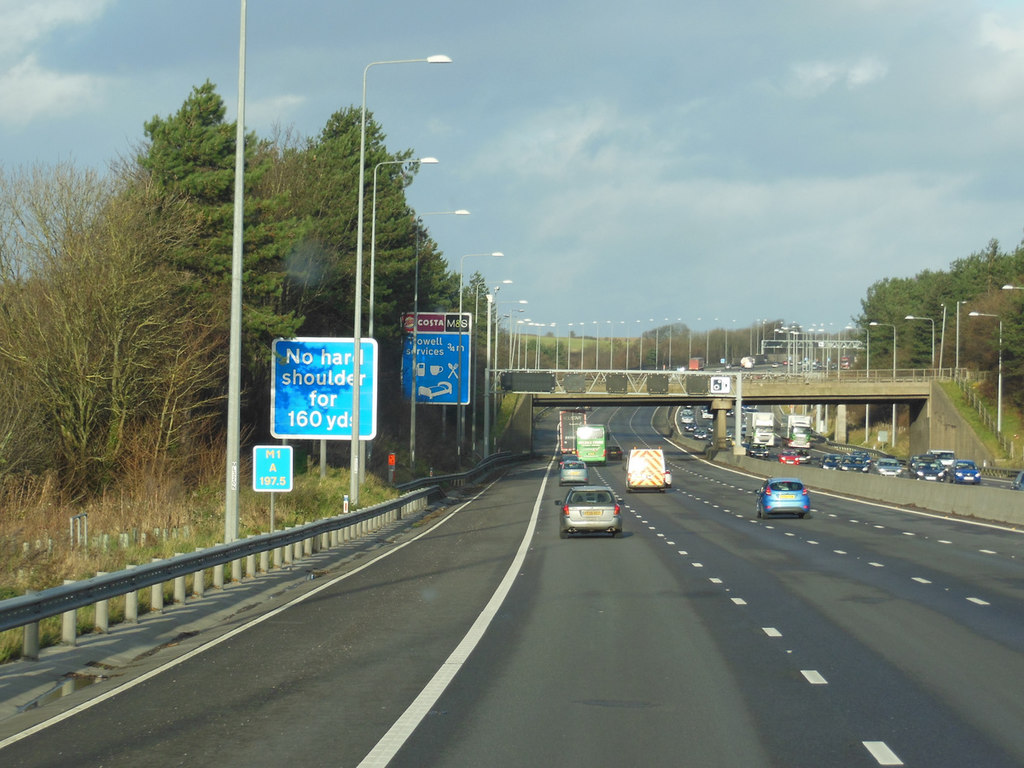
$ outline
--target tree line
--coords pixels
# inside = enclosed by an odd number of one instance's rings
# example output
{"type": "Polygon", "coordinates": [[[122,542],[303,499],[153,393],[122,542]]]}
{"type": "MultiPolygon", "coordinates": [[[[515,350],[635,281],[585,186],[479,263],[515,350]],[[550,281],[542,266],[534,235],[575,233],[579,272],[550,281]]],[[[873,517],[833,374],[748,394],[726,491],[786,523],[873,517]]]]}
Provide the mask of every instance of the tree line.
{"type": "MultiPolygon", "coordinates": [[[[195,453],[222,448],[226,403],[236,130],[213,83],[195,86],[176,113],[143,123],[145,140],[103,174],[68,163],[0,172],[0,395],[0,476],[49,473],[70,500],[102,492],[130,474],[194,481],[195,453]]],[[[361,111],[347,106],[332,114],[316,137],[301,138],[279,130],[272,137],[246,136],[244,230],[242,420],[247,442],[269,437],[270,342],[280,336],[352,336],[361,111]]],[[[990,318],[967,318],[971,309],[1002,318],[1004,373],[1009,402],[1024,406],[1023,292],[1002,290],[1002,285],[1024,283],[1024,248],[1004,253],[993,240],[986,250],[953,262],[948,271],[926,271],[909,278],[885,278],[870,286],[856,322],[863,333],[871,321],[899,326],[898,366],[926,366],[932,361],[929,324],[902,320],[907,314],[945,320],[941,337],[945,368],[955,359],[953,319],[960,308],[960,364],[994,370],[999,341],[990,318]]],[[[378,433],[400,446],[406,410],[400,406],[401,314],[411,308],[418,260],[420,311],[449,311],[458,305],[459,280],[404,195],[417,170],[412,150],[388,150],[384,130],[369,115],[367,123],[366,184],[376,172],[376,254],[374,336],[380,345],[378,433]]],[[[486,283],[478,272],[467,279],[465,306],[485,305],[486,283]]],[[[747,346],[752,329],[727,329],[723,339],[731,352],[747,346]]],[[[891,336],[872,334],[873,363],[891,353],[891,336]]],[[[687,326],[672,326],[667,338],[677,340],[687,326]]],[[[653,330],[659,356],[664,340],[653,330]]],[[[424,409],[436,420],[440,409],[424,409]]],[[[482,336],[485,320],[473,329],[482,336]]]]}
{"type": "MultiPolygon", "coordinates": [[[[103,174],[68,163],[0,173],[0,399],[0,475],[49,472],[71,499],[101,492],[129,472],[187,476],[195,454],[220,445],[225,423],[234,187],[235,125],[225,121],[225,105],[211,82],[193,88],[177,113],[144,122],[145,141],[103,174]]],[[[300,139],[282,131],[267,139],[249,133],[245,143],[242,422],[247,440],[266,438],[269,428],[270,348],[274,337],[352,335],[360,123],[360,109],[348,106],[333,114],[316,137],[300,139]]],[[[421,310],[458,306],[458,278],[405,198],[415,173],[411,150],[388,151],[382,127],[367,117],[366,169],[377,168],[375,316],[374,335],[380,344],[379,402],[397,402],[401,348],[400,314],[412,307],[417,258],[421,310]]],[[[381,408],[379,433],[399,430],[400,409],[381,408]]]]}

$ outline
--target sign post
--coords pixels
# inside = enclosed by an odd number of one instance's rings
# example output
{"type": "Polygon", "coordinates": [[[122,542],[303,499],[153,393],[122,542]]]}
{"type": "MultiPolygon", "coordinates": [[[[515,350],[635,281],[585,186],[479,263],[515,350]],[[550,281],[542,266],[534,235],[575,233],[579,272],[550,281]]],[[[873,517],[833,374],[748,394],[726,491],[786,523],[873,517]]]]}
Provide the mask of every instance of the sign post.
{"type": "Polygon", "coordinates": [[[275,532],[275,492],[290,492],[293,487],[293,446],[272,445],[270,446],[254,446],[253,451],[253,489],[257,492],[270,492],[270,531],[275,532]]]}

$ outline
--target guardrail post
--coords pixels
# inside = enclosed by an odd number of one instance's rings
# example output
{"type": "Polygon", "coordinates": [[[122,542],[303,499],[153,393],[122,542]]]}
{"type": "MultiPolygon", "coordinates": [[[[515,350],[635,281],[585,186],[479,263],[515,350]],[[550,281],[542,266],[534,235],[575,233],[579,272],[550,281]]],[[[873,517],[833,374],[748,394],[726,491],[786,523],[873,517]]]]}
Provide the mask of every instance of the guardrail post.
{"type": "MultiPolygon", "coordinates": [[[[62,644],[72,646],[76,646],[77,632],[77,610],[73,609],[62,613],[62,644]]],[[[74,580],[64,580],[64,585],[74,584],[74,580]]]]}
{"type": "MultiPolygon", "coordinates": [[[[23,627],[22,651],[21,656],[23,660],[37,661],[39,658],[39,622],[32,622],[23,627]]],[[[27,590],[25,594],[30,595],[36,594],[36,590],[27,590]]]]}
{"type": "Polygon", "coordinates": [[[308,557],[314,553],[314,537],[309,537],[304,539],[302,543],[302,552],[304,557],[308,557]]]}
{"type": "MultiPolygon", "coordinates": [[[[138,623],[138,606],[139,594],[137,590],[131,590],[125,594],[125,623],[138,623]]],[[[126,569],[131,569],[137,567],[130,563],[126,569]]]]}
{"type": "Polygon", "coordinates": [[[303,557],[303,546],[304,542],[300,540],[295,542],[292,547],[293,553],[293,560],[301,560],[303,557]]]}
{"type": "Polygon", "coordinates": [[[274,563],[274,568],[280,568],[282,567],[284,555],[282,547],[277,547],[273,549],[274,563]]]}
{"type": "MultiPolygon", "coordinates": [[[[205,570],[200,570],[192,573],[193,585],[193,596],[196,598],[201,598],[204,596],[205,588],[205,570]]],[[[196,549],[197,552],[203,549],[198,547],[196,549]]]]}
{"type": "Polygon", "coordinates": [[[268,573],[270,569],[270,550],[263,550],[260,554],[259,569],[264,573],[268,573]]]}
{"type": "MultiPolygon", "coordinates": [[[[213,567],[213,586],[218,589],[222,589],[224,587],[225,573],[224,564],[218,564],[213,567]]],[[[219,546],[223,543],[218,542],[216,546],[219,546]]]]}
{"type": "Polygon", "coordinates": [[[256,553],[246,555],[246,574],[247,578],[255,578],[256,574],[256,553]]]}
{"type": "Polygon", "coordinates": [[[231,562],[231,572],[232,582],[240,582],[242,579],[242,559],[236,559],[231,562]]]}
{"type": "MultiPolygon", "coordinates": [[[[109,599],[104,599],[99,601],[95,605],[95,629],[102,633],[107,633],[109,630],[109,599]]],[[[96,576],[100,576],[107,575],[107,572],[97,572],[96,576]]]]}
{"type": "MultiPolygon", "coordinates": [[[[286,566],[293,563],[294,548],[292,544],[286,544],[281,547],[283,557],[283,561],[286,566]]],[[[290,526],[285,530],[292,530],[294,526],[290,526]]]]}
{"type": "MultiPolygon", "coordinates": [[[[173,599],[176,604],[184,604],[186,600],[186,576],[182,575],[174,579],[173,599]]],[[[176,557],[182,553],[175,553],[176,557]]]]}
{"type": "MultiPolygon", "coordinates": [[[[164,604],[163,583],[153,584],[151,590],[150,606],[151,612],[159,614],[163,612],[164,604]]],[[[152,562],[159,562],[161,558],[152,558],[152,562]]]]}

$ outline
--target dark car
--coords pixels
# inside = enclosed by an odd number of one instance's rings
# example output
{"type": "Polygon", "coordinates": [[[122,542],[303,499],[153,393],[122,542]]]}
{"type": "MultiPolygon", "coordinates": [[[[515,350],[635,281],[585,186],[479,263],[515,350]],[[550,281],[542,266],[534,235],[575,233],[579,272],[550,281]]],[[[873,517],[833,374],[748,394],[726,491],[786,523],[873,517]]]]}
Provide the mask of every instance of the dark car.
{"type": "Polygon", "coordinates": [[[617,445],[610,445],[606,445],[606,459],[609,461],[617,460],[621,461],[623,457],[623,453],[621,447],[617,445]]]}
{"type": "Polygon", "coordinates": [[[971,484],[976,485],[981,484],[981,473],[974,461],[968,460],[955,460],[952,470],[951,481],[956,484],[971,484]]]}
{"type": "Polygon", "coordinates": [[[946,477],[946,468],[937,460],[935,461],[923,461],[916,464],[910,475],[915,478],[928,481],[944,481],[946,477]]]}
{"type": "Polygon", "coordinates": [[[765,445],[758,445],[750,445],[747,449],[747,455],[753,457],[766,459],[770,458],[770,454],[769,447],[765,445]]]}
{"type": "Polygon", "coordinates": [[[807,489],[799,478],[773,477],[766,480],[757,493],[756,506],[756,513],[758,518],[767,517],[777,514],[795,514],[802,519],[810,510],[810,497],[807,489]]]}
{"type": "Polygon", "coordinates": [[[820,461],[821,469],[838,470],[843,459],[842,455],[836,454],[825,454],[820,461]]]}
{"type": "Polygon", "coordinates": [[[870,461],[861,456],[850,455],[845,457],[840,464],[839,469],[843,471],[847,471],[867,473],[871,467],[870,461]]]}
{"type": "Polygon", "coordinates": [[[1011,489],[1020,491],[1024,490],[1024,471],[1020,471],[1017,475],[1011,484],[1011,489]]]}

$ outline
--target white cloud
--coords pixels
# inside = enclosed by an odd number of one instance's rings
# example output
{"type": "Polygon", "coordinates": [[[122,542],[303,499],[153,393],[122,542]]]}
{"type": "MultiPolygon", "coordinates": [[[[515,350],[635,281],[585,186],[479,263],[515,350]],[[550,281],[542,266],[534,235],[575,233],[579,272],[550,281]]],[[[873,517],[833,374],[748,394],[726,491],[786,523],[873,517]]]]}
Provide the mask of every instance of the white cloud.
{"type": "Polygon", "coordinates": [[[22,126],[41,116],[66,116],[96,104],[105,88],[105,81],[89,75],[67,74],[46,70],[40,67],[35,56],[29,56],[0,75],[0,121],[9,125],[22,126]]]}
{"type": "Polygon", "coordinates": [[[995,13],[986,13],[981,18],[979,22],[978,38],[983,46],[990,47],[1002,53],[1024,53],[1024,20],[1014,26],[995,13]]]}
{"type": "Polygon", "coordinates": [[[862,87],[885,77],[888,73],[888,65],[874,56],[866,56],[852,63],[819,61],[797,63],[792,66],[792,79],[790,91],[799,96],[808,97],[818,96],[832,88],[835,84],[845,81],[847,88],[852,89],[862,87]]]}
{"type": "Polygon", "coordinates": [[[0,0],[0,56],[18,56],[60,26],[87,23],[100,17],[108,6],[112,4],[112,0],[34,0],[30,2],[23,0],[0,0]]]}

